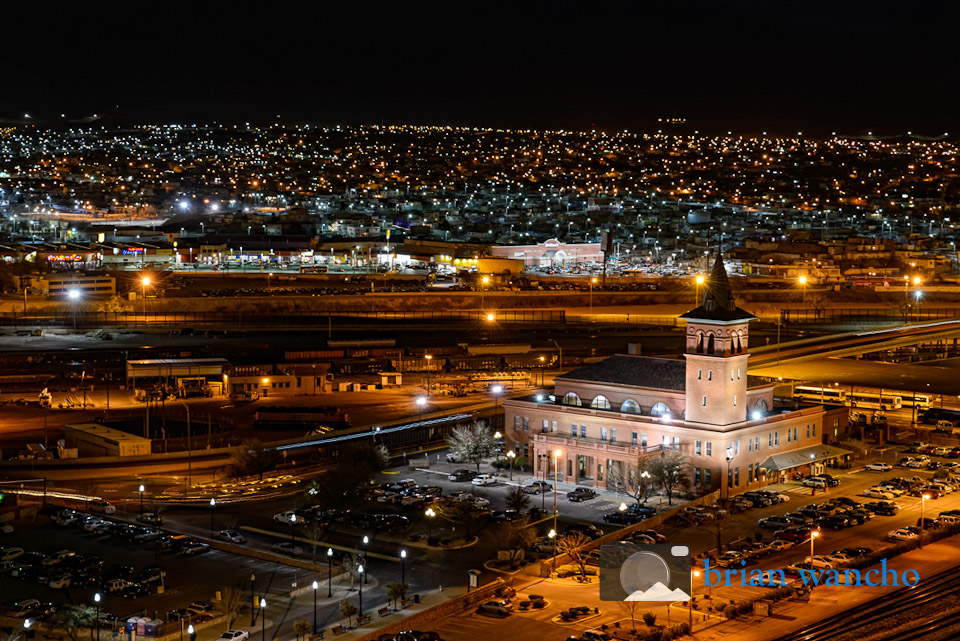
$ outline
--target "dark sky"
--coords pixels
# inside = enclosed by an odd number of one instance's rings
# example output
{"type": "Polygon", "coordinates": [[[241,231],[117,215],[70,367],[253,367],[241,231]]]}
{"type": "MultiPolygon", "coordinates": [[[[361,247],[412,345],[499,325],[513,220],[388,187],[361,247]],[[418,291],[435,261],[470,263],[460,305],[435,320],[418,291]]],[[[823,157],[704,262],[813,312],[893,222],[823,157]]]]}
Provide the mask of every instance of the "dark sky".
{"type": "Polygon", "coordinates": [[[957,37],[960,9],[957,2],[869,2],[770,0],[763,2],[696,2],[635,0],[631,2],[345,2],[180,3],[170,2],[35,4],[39,9],[4,7],[0,116],[79,117],[97,113],[134,121],[266,121],[280,115],[285,122],[344,123],[401,123],[653,130],[658,117],[681,116],[700,130],[883,133],[960,131],[957,37]]]}

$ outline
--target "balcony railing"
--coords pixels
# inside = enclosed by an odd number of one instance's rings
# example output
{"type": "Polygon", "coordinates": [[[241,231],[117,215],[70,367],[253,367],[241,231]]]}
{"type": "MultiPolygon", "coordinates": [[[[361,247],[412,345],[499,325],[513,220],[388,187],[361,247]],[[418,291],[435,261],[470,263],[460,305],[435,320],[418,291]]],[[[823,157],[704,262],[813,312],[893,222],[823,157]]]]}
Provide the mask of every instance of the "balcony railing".
{"type": "Polygon", "coordinates": [[[661,450],[661,445],[652,445],[642,446],[631,442],[587,437],[577,437],[559,432],[546,432],[532,435],[534,442],[571,447],[577,447],[599,451],[615,452],[638,455],[661,450]]]}

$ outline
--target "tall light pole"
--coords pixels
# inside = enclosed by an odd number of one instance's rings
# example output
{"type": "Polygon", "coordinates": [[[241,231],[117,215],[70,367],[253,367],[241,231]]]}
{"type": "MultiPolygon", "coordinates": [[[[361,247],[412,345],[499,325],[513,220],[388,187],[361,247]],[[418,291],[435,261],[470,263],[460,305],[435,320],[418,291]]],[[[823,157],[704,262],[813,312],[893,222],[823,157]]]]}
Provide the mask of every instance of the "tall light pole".
{"type": "Polygon", "coordinates": [[[327,552],[328,564],[328,598],[332,598],[332,564],[333,552],[332,548],[328,548],[327,552]]]}
{"type": "Polygon", "coordinates": [[[627,506],[624,501],[618,506],[618,510],[621,515],[621,530],[625,529],[626,521],[626,516],[627,506]]]}
{"type": "Polygon", "coordinates": [[[556,572],[557,544],[557,538],[558,534],[556,528],[550,530],[548,534],[548,538],[552,540],[553,556],[553,572],[556,572]]]}
{"type": "Polygon", "coordinates": [[[500,385],[494,385],[491,389],[491,393],[494,395],[495,403],[494,424],[499,424],[499,406],[498,408],[499,398],[500,395],[503,391],[503,387],[500,385]]]}
{"type": "Polygon", "coordinates": [[[591,314],[593,310],[593,288],[596,283],[598,279],[596,277],[592,277],[589,282],[590,287],[589,302],[589,307],[591,314]]]}
{"type": "Polygon", "coordinates": [[[418,422],[422,424],[422,415],[423,409],[427,402],[427,399],[424,397],[418,397],[416,400],[416,404],[418,408],[419,413],[419,417],[418,422]]]}
{"type": "Polygon", "coordinates": [[[251,627],[255,625],[256,615],[256,605],[257,603],[255,597],[255,581],[256,579],[254,574],[250,574],[251,596],[251,627]]]}
{"type": "Polygon", "coordinates": [[[425,354],[425,358],[427,362],[427,383],[426,396],[430,397],[430,375],[433,355],[429,354],[425,354]]]}
{"type": "Polygon", "coordinates": [[[806,275],[802,275],[798,277],[798,282],[801,288],[802,296],[802,303],[806,304],[805,303],[805,299],[807,279],[806,275]]]}
{"type": "Polygon", "coordinates": [[[319,586],[317,581],[312,581],[313,597],[313,634],[317,634],[317,591],[319,586]]]}
{"type": "Polygon", "coordinates": [[[80,291],[77,289],[72,289],[68,291],[68,296],[71,301],[72,305],[73,325],[74,330],[78,329],[77,328],[77,306],[80,296],[80,291]]]}
{"type": "Polygon", "coordinates": [[[705,280],[703,275],[698,274],[695,279],[696,288],[695,289],[696,294],[695,304],[699,305],[700,301],[700,287],[704,284],[705,280]]]}
{"type": "Polygon", "coordinates": [[[732,484],[731,463],[733,456],[733,450],[732,446],[728,446],[726,452],[726,458],[728,470],[725,481],[726,491],[726,496],[725,498],[729,500],[730,494],[730,488],[732,484]]]}
{"type": "Polygon", "coordinates": [[[216,499],[212,497],[209,503],[211,509],[210,512],[210,534],[212,539],[214,533],[214,527],[215,513],[216,499]]]}
{"type": "Polygon", "coordinates": [[[541,373],[541,387],[544,387],[545,383],[544,382],[545,356],[540,356],[539,358],[541,373]]]}
{"type": "MultiPolygon", "coordinates": [[[[367,549],[369,542],[369,537],[366,535],[363,536],[362,543],[363,549],[361,553],[361,557],[364,563],[367,556],[367,549]]],[[[363,582],[366,583],[368,579],[367,578],[367,574],[363,574],[363,582]]]]}
{"type": "Polygon", "coordinates": [[[510,474],[509,477],[512,482],[513,467],[514,461],[516,454],[514,450],[511,449],[506,452],[505,456],[509,459],[510,474]]]}
{"type": "Polygon", "coordinates": [[[145,492],[145,488],[144,484],[140,484],[138,489],[139,491],[140,515],[142,520],[143,512],[143,493],[145,492]]]}
{"type": "Polygon", "coordinates": [[[405,584],[405,561],[407,554],[406,550],[402,549],[400,552],[401,564],[401,584],[405,584]]]}
{"type": "Polygon", "coordinates": [[[814,544],[816,539],[820,536],[820,532],[813,530],[815,531],[811,531],[810,542],[810,551],[811,567],[812,567],[814,552],[814,544]]]}
{"type": "Polygon", "coordinates": [[[96,620],[95,624],[97,627],[96,635],[97,641],[101,640],[100,639],[100,609],[101,595],[99,592],[94,594],[94,600],[96,604],[96,620]]]}
{"type": "Polygon", "coordinates": [[[562,349],[559,345],[556,340],[552,339],[551,340],[556,347],[558,351],[559,356],[558,357],[558,369],[563,370],[562,359],[562,349]]]}
{"type": "Polygon", "coordinates": [[[425,516],[428,518],[428,543],[430,538],[432,538],[432,529],[433,519],[436,515],[436,512],[432,508],[428,508],[425,512],[425,516]]]}
{"type": "Polygon", "coordinates": [[[265,632],[265,609],[267,604],[265,598],[261,597],[259,605],[260,605],[261,614],[260,614],[262,629],[262,641],[266,641],[265,632]]]}
{"type": "Polygon", "coordinates": [[[920,534],[918,547],[923,548],[923,541],[925,525],[925,509],[924,511],[925,502],[931,498],[931,495],[927,494],[923,494],[921,497],[920,507],[921,506],[920,534]]]}
{"type": "Polygon", "coordinates": [[[558,482],[558,460],[562,453],[563,452],[559,449],[553,451],[554,465],[554,490],[553,494],[554,502],[554,530],[558,532],[558,519],[557,496],[559,491],[558,482]]]}
{"type": "Polygon", "coordinates": [[[361,575],[362,579],[358,583],[358,601],[359,603],[358,616],[363,616],[362,597],[362,587],[365,581],[366,574],[364,570],[364,566],[362,564],[358,566],[358,571],[361,575]]]}
{"type": "Polygon", "coordinates": [[[481,309],[485,309],[485,287],[489,280],[488,276],[483,276],[481,280],[481,309]]]}
{"type": "Polygon", "coordinates": [[[142,306],[144,319],[144,323],[146,323],[146,298],[145,293],[146,287],[151,285],[151,279],[145,276],[141,278],[142,294],[142,306]]]}

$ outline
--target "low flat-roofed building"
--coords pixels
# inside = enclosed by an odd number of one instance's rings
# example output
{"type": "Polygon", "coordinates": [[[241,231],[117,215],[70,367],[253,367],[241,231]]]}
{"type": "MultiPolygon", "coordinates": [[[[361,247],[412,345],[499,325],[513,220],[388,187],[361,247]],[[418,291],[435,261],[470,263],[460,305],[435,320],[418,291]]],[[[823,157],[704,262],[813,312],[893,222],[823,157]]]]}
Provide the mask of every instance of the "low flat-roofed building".
{"type": "Polygon", "coordinates": [[[80,457],[117,456],[137,456],[148,455],[152,453],[152,443],[150,439],[142,437],[94,423],[65,425],[63,429],[67,448],[76,448],[80,457]]]}

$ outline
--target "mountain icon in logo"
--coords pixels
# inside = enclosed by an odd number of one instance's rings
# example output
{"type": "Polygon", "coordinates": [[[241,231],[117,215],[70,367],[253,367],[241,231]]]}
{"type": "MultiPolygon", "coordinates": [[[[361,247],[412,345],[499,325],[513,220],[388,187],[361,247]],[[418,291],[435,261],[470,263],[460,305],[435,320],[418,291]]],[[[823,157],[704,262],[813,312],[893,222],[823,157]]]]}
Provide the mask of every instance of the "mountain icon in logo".
{"type": "Polygon", "coordinates": [[[680,589],[671,590],[661,582],[658,582],[646,590],[638,590],[627,596],[626,601],[670,601],[668,602],[689,600],[690,596],[680,589]]]}

